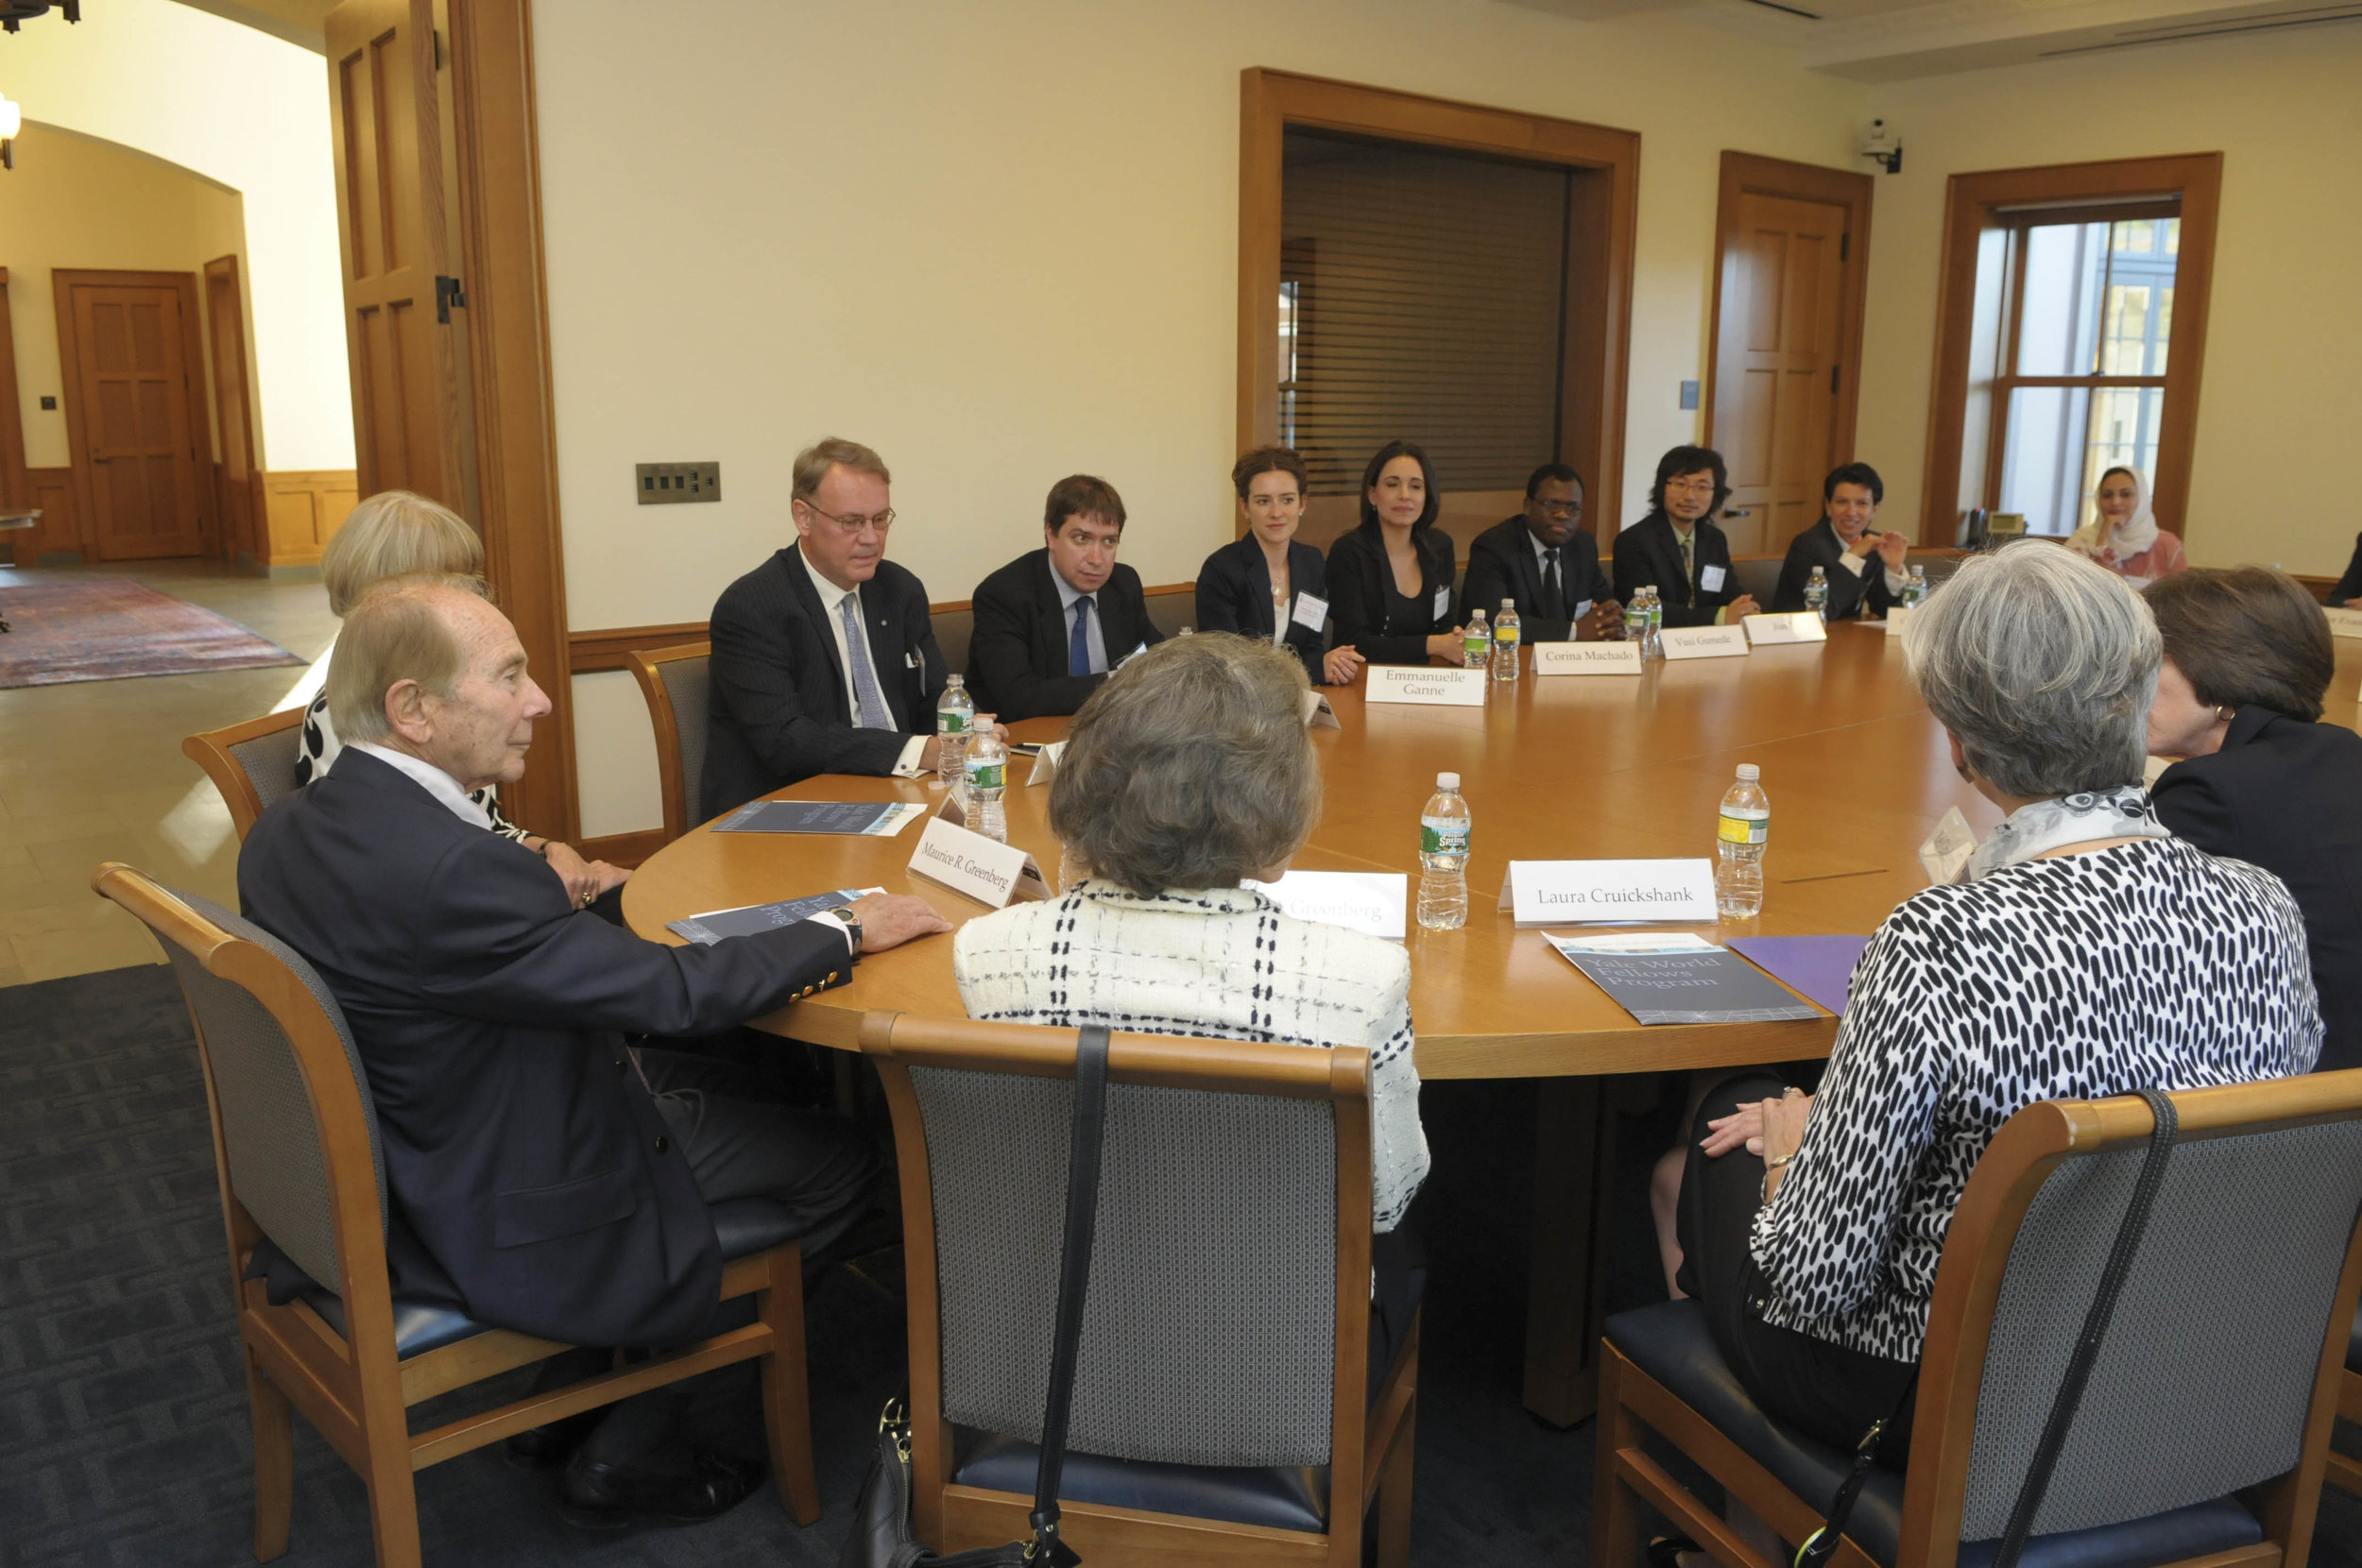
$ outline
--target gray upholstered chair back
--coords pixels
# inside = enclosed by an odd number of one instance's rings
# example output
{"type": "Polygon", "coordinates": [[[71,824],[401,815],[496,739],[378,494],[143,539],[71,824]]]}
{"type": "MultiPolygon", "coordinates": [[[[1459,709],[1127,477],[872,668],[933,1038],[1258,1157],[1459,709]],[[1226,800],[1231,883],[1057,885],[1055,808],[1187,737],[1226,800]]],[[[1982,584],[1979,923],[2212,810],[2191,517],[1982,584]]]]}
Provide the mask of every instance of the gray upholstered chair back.
{"type": "Polygon", "coordinates": [[[673,710],[686,815],[693,825],[702,814],[702,772],[708,750],[710,700],[710,655],[673,659],[656,666],[673,710]]]}
{"type": "MultiPolygon", "coordinates": [[[[2218,1497],[2294,1467],[2319,1368],[2336,1290],[2362,1203],[2362,1123],[2344,1122],[2185,1142],[2177,1150],[2032,1531],[2039,1535],[2117,1523],[2218,1497]]],[[[2064,1159],[2038,1192],[2012,1244],[1988,1344],[1962,1517],[1962,1541],[1986,1541],[2002,1535],[2138,1174],[2144,1147],[2064,1159]]]]}
{"type": "Polygon", "coordinates": [[[1193,588],[1182,591],[1167,593],[1152,593],[1146,596],[1145,603],[1150,622],[1165,639],[1177,636],[1182,626],[1193,626],[1195,622],[1195,602],[1193,588]]]}
{"type": "Polygon", "coordinates": [[[226,748],[243,770],[255,792],[261,808],[265,810],[280,799],[295,791],[294,769],[300,752],[302,722],[230,745],[226,748]]]}
{"type": "MultiPolygon", "coordinates": [[[[293,1046],[270,1012],[245,987],[209,973],[197,958],[171,940],[163,941],[204,1039],[217,1098],[231,1190],[267,1236],[312,1279],[341,1295],[326,1150],[293,1046]]],[[[386,1190],[379,1129],[369,1088],[353,1039],[334,997],[307,962],[275,937],[205,897],[175,891],[173,895],[223,930],[264,948],[287,966],[318,1002],[343,1045],[367,1122],[381,1222],[385,1220],[386,1190]]]]}
{"type": "MultiPolygon", "coordinates": [[[[1119,1083],[1110,1086],[1095,1241],[1069,1439],[1076,1451],[1117,1457],[1208,1466],[1326,1465],[1329,1458],[1336,1304],[1336,1126],[1330,1102],[1119,1083]]],[[[1038,1440],[1047,1382],[1063,1223],[1073,1081],[916,1066],[910,1071],[926,1134],[936,1235],[944,1415],[962,1425],[1038,1440]]]]}
{"type": "Polygon", "coordinates": [[[961,673],[965,678],[973,627],[973,611],[964,608],[956,610],[933,610],[931,614],[931,625],[948,672],[961,673]]]}

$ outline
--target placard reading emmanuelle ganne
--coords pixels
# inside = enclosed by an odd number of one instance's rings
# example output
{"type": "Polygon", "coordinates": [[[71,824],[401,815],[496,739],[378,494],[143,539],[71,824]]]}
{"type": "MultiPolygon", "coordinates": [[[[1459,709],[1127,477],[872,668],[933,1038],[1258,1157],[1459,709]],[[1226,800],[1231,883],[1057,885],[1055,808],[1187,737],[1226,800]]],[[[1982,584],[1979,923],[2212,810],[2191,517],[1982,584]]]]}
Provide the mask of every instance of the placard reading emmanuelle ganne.
{"type": "Polygon", "coordinates": [[[1586,923],[1686,922],[1712,923],[1717,919],[1711,861],[1692,859],[1512,861],[1498,908],[1515,911],[1515,922],[1519,928],[1586,923]]]}
{"type": "Polygon", "coordinates": [[[1370,665],[1365,700],[1374,704],[1416,704],[1481,707],[1485,705],[1489,676],[1485,670],[1417,666],[1370,665]]]}

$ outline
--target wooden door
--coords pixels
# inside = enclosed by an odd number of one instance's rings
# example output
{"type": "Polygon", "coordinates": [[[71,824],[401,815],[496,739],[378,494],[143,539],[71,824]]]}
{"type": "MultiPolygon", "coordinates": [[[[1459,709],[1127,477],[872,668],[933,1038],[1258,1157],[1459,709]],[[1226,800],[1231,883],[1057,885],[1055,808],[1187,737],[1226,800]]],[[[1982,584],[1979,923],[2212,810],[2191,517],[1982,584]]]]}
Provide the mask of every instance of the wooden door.
{"type": "Polygon", "coordinates": [[[86,539],[101,561],[194,555],[203,551],[208,481],[200,485],[200,444],[210,448],[208,424],[196,377],[202,356],[196,334],[194,278],[188,275],[77,273],[60,269],[54,274],[69,412],[69,445],[84,508],[86,539]]]}
{"type": "Polygon", "coordinates": [[[1734,554],[1776,553],[1820,518],[1820,482],[1839,459],[1833,443],[1840,391],[1847,212],[1840,205],[1745,191],[1739,196],[1735,222],[1726,226],[1720,256],[1711,440],[1726,460],[1732,490],[1723,521],[1734,554]]]}
{"type": "Polygon", "coordinates": [[[462,349],[454,325],[458,269],[451,261],[438,81],[440,52],[431,0],[344,0],[326,18],[334,162],[360,492],[365,496],[394,487],[417,491],[470,515],[463,457],[462,349]]]}
{"type": "Polygon", "coordinates": [[[219,514],[222,520],[221,553],[226,559],[243,553],[259,560],[265,554],[257,528],[259,517],[244,316],[237,257],[229,254],[208,263],[204,270],[207,324],[218,437],[219,514]]]}

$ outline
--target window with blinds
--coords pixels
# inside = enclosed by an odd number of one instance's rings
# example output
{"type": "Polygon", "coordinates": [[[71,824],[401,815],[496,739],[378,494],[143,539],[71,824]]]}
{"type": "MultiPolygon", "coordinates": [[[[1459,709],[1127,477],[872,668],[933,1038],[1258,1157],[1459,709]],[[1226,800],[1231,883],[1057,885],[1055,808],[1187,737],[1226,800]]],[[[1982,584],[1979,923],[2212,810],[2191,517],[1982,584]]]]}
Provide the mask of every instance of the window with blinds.
{"type": "Polygon", "coordinates": [[[1425,448],[1446,490],[1520,489],[1532,468],[1559,456],[1571,172],[1416,146],[1290,129],[1286,134],[1283,167],[1279,372],[1280,439],[1306,457],[1313,494],[1353,494],[1369,455],[1390,439],[1412,439],[1425,448]]]}

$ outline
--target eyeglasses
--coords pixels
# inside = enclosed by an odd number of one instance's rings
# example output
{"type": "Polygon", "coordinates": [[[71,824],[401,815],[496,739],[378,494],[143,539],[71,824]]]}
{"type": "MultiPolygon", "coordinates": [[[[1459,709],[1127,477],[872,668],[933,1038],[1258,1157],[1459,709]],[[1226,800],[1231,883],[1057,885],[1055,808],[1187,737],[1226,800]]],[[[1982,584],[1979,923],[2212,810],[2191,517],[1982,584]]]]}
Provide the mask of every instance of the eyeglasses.
{"type": "Polygon", "coordinates": [[[1686,493],[1712,493],[1716,486],[1712,478],[1704,476],[1694,476],[1666,481],[1666,490],[1686,493]]]}
{"type": "Polygon", "coordinates": [[[1556,517],[1575,516],[1580,511],[1580,503],[1572,501],[1543,500],[1535,503],[1546,514],[1556,517]]]}
{"type": "Polygon", "coordinates": [[[826,512],[807,500],[801,503],[809,511],[836,524],[847,536],[857,536],[867,529],[873,528],[881,535],[892,526],[896,517],[895,511],[889,508],[872,516],[839,517],[826,512]]]}

